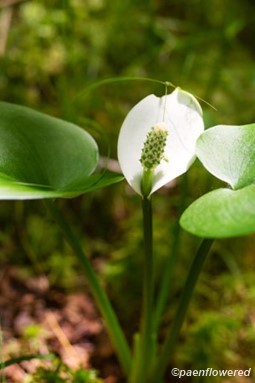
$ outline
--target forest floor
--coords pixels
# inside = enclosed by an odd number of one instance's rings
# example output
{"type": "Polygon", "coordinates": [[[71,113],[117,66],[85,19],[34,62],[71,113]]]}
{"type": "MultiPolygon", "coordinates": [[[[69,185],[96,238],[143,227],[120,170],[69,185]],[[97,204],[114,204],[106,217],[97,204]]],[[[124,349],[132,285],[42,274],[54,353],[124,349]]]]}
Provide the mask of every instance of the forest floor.
{"type": "MultiPolygon", "coordinates": [[[[100,372],[100,376],[105,383],[119,383],[123,382],[118,366],[118,363],[114,356],[114,351],[104,330],[102,322],[89,294],[78,292],[68,294],[64,292],[50,287],[47,278],[43,276],[21,278],[14,267],[3,267],[0,273],[0,305],[1,337],[1,353],[0,357],[2,361],[26,355],[43,354],[53,353],[58,356],[65,365],[74,370],[81,367],[85,369],[92,368],[100,372]]],[[[40,365],[49,366],[52,361],[46,360],[39,360],[35,358],[12,365],[4,369],[4,378],[6,383],[20,383],[26,380],[27,376],[33,374],[40,365]]]]}

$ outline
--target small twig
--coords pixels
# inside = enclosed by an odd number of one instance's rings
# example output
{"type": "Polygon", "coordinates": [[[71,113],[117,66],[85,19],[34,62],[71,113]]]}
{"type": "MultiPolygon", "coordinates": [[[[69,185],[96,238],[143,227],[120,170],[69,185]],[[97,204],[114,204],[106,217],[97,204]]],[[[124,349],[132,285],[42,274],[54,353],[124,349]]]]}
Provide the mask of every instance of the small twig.
{"type": "Polygon", "coordinates": [[[52,312],[48,312],[47,315],[46,319],[51,329],[62,346],[68,353],[69,355],[75,359],[78,357],[77,353],[69,341],[66,335],[60,326],[55,316],[52,312]]]}
{"type": "Polygon", "coordinates": [[[28,1],[26,0],[1,0],[0,3],[0,8],[3,8],[10,7],[17,4],[21,2],[28,1]]]}
{"type": "Polygon", "coordinates": [[[0,16],[0,56],[3,56],[5,53],[7,44],[8,36],[11,24],[11,22],[13,14],[14,6],[22,2],[26,1],[28,0],[0,0],[0,9],[2,9],[0,16]]]}
{"type": "Polygon", "coordinates": [[[4,9],[3,9],[0,16],[0,56],[3,56],[5,53],[7,44],[8,36],[9,31],[11,23],[13,13],[13,9],[12,7],[8,7],[4,9]]]}

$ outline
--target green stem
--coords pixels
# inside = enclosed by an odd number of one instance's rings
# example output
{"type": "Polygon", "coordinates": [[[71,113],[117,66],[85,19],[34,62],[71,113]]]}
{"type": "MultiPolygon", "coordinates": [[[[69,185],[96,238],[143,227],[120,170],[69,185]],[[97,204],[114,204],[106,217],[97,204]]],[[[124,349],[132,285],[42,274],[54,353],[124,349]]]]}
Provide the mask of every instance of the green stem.
{"type": "Polygon", "coordinates": [[[71,229],[68,223],[65,219],[56,205],[51,201],[46,201],[48,208],[62,230],[69,244],[83,267],[87,281],[89,287],[98,305],[100,311],[105,321],[106,327],[117,353],[121,365],[127,377],[129,376],[131,369],[131,355],[130,350],[118,320],[115,314],[107,296],[104,291],[89,261],[84,253],[80,243],[71,229]]]}
{"type": "Polygon", "coordinates": [[[144,198],[142,203],[143,207],[143,221],[144,243],[144,257],[145,255],[144,264],[143,291],[143,300],[142,329],[141,333],[142,337],[142,342],[145,366],[150,363],[150,359],[152,344],[152,329],[153,321],[152,317],[153,313],[154,295],[154,275],[153,252],[153,245],[152,222],[152,208],[151,199],[144,198]]]}
{"type": "Polygon", "coordinates": [[[104,85],[111,84],[128,81],[145,81],[155,83],[156,83],[166,86],[164,85],[175,87],[171,82],[162,81],[155,79],[143,77],[128,77],[122,76],[124,77],[116,77],[108,78],[94,82],[93,81],[90,85],[89,83],[86,88],[77,95],[76,94],[75,98],[79,98],[85,95],[91,91],[99,87],[104,85]]]}
{"type": "Polygon", "coordinates": [[[162,379],[166,369],[169,361],[170,355],[172,353],[183,323],[195,288],[199,275],[201,271],[207,255],[210,249],[214,239],[204,239],[201,244],[198,250],[194,260],[192,264],[185,284],[175,316],[166,338],[165,342],[163,346],[162,352],[158,359],[158,361],[153,370],[152,379],[147,382],[155,383],[162,379]]]}
{"type": "MultiPolygon", "coordinates": [[[[160,326],[161,322],[161,318],[166,306],[170,292],[170,289],[173,271],[175,264],[178,252],[180,241],[180,236],[181,228],[178,220],[176,220],[173,227],[172,234],[173,242],[171,251],[164,267],[163,275],[157,300],[154,318],[154,333],[156,334],[160,326]]],[[[187,174],[184,174],[182,179],[181,196],[179,206],[179,216],[184,209],[187,192],[187,174]]]]}
{"type": "Polygon", "coordinates": [[[178,253],[177,250],[179,246],[180,238],[180,227],[179,223],[174,226],[172,233],[174,239],[173,240],[172,250],[170,255],[167,260],[164,266],[162,281],[160,288],[159,294],[157,298],[157,303],[155,311],[154,322],[154,332],[157,333],[161,323],[162,314],[166,306],[168,300],[172,278],[173,271],[177,256],[178,253]]]}
{"type": "Polygon", "coordinates": [[[3,369],[14,364],[18,364],[24,361],[28,361],[34,359],[38,359],[36,360],[43,359],[51,359],[55,358],[55,355],[53,354],[36,354],[32,355],[24,355],[20,357],[9,359],[4,362],[1,362],[0,369],[3,369]]]}
{"type": "Polygon", "coordinates": [[[141,188],[142,194],[144,198],[144,200],[148,199],[151,192],[152,186],[152,182],[154,174],[153,170],[149,169],[143,171],[143,175],[142,179],[141,188]]]}
{"type": "Polygon", "coordinates": [[[147,379],[149,372],[149,367],[152,359],[154,347],[153,326],[153,315],[154,293],[154,277],[153,254],[153,245],[152,222],[152,208],[151,199],[147,198],[143,198],[142,202],[143,218],[144,249],[144,258],[143,281],[143,299],[141,325],[141,334],[137,351],[136,356],[138,359],[135,364],[137,370],[133,372],[132,383],[147,383],[147,379]]]}

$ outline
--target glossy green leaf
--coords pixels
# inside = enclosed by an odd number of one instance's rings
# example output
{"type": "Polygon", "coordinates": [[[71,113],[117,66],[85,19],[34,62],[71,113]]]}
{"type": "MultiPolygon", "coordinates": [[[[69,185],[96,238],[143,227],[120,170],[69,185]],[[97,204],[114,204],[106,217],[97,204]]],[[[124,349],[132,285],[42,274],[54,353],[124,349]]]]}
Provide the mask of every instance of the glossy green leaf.
{"type": "Polygon", "coordinates": [[[206,194],[197,200],[188,207],[181,217],[180,223],[183,228],[194,235],[207,238],[222,238],[246,235],[255,232],[255,186],[254,184],[238,190],[225,189],[218,189],[206,194]]]}
{"type": "Polygon", "coordinates": [[[26,199],[68,197],[75,196],[91,190],[111,184],[120,180],[120,176],[114,176],[107,174],[92,175],[98,163],[98,147],[93,138],[84,130],[73,124],[35,111],[21,106],[0,102],[0,199],[26,199]]]}
{"type": "Polygon", "coordinates": [[[208,171],[218,178],[226,182],[234,189],[238,189],[251,184],[255,182],[255,124],[249,124],[251,125],[237,126],[226,126],[222,125],[216,126],[205,131],[197,140],[196,153],[198,157],[208,171]]]}

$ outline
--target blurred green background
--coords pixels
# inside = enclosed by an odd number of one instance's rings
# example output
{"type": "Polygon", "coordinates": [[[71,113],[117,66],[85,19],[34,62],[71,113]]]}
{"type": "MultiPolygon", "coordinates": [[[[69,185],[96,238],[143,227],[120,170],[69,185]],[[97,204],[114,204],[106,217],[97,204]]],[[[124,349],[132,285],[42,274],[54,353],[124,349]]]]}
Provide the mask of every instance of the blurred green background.
{"type": "MultiPolygon", "coordinates": [[[[204,113],[206,127],[221,124],[243,124],[255,122],[255,4],[253,0],[137,0],[51,0],[23,1],[1,0],[0,5],[0,92],[2,100],[22,104],[77,123],[90,131],[99,142],[102,156],[107,154],[107,147],[102,133],[94,131],[86,119],[93,119],[109,138],[112,159],[116,159],[116,144],[119,129],[127,111],[142,98],[151,93],[164,95],[164,86],[144,81],[122,81],[87,90],[91,83],[112,77],[144,77],[170,81],[212,104],[216,110],[201,101],[204,113]]],[[[248,237],[216,241],[198,285],[172,364],[181,368],[215,368],[246,369],[254,366],[255,344],[255,235],[248,237]]],[[[140,302],[141,255],[142,245],[140,199],[123,183],[71,200],[58,202],[78,233],[91,260],[97,269],[117,310],[121,321],[128,331],[136,329],[140,302]]],[[[2,266],[15,265],[22,275],[47,275],[51,285],[68,292],[83,288],[85,283],[75,259],[40,201],[27,202],[0,202],[0,261],[2,266]]],[[[164,328],[170,321],[189,267],[200,240],[182,231],[175,225],[182,210],[197,197],[222,184],[209,175],[197,161],[186,176],[180,177],[173,186],[162,190],[154,196],[155,240],[158,282],[167,259],[175,248],[178,254],[171,287],[169,310],[164,319],[164,328]]],[[[214,382],[223,382],[222,378],[214,378],[214,382]]]]}

